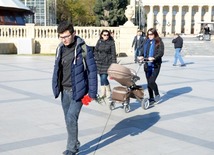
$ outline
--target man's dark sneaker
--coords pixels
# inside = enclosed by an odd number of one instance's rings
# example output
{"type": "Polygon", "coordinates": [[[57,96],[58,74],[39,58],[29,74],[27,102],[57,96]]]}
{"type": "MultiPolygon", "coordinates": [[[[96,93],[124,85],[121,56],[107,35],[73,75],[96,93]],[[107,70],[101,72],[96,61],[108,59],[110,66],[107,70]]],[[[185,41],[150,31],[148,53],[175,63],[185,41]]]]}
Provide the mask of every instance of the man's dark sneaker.
{"type": "Polygon", "coordinates": [[[176,64],[173,64],[173,66],[176,66],[176,64]]]}
{"type": "Polygon", "coordinates": [[[79,140],[78,142],[77,140],[76,147],[76,153],[79,152],[80,144],[79,140]]]}
{"type": "Polygon", "coordinates": [[[76,155],[76,152],[73,152],[69,150],[67,150],[62,153],[65,155],[76,155]]]}
{"type": "Polygon", "coordinates": [[[181,64],[180,67],[185,67],[186,65],[185,64],[181,64]]]}

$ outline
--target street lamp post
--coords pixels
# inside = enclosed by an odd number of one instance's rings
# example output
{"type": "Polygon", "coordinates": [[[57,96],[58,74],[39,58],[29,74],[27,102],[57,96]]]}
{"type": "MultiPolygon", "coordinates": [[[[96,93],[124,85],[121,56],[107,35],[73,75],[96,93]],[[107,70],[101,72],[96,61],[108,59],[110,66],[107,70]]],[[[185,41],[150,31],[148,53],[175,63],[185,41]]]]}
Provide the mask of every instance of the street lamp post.
{"type": "Polygon", "coordinates": [[[136,24],[138,24],[139,29],[141,29],[142,21],[142,7],[141,9],[142,5],[142,1],[140,0],[135,0],[135,4],[137,7],[137,11],[135,11],[135,18],[136,24]]]}
{"type": "Polygon", "coordinates": [[[141,13],[140,0],[138,0],[138,6],[139,18],[139,29],[141,29],[141,21],[140,23],[141,19],[141,13]]]}

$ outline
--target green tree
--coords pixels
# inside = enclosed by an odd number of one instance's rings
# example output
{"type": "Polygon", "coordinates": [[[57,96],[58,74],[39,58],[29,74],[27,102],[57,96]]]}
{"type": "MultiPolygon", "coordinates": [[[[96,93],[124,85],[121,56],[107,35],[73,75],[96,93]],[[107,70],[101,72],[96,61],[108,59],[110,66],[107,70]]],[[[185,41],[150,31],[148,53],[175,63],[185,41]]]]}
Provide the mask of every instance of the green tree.
{"type": "Polygon", "coordinates": [[[71,22],[75,25],[81,26],[90,25],[95,25],[95,19],[96,19],[93,11],[93,7],[95,2],[95,0],[57,0],[57,21],[59,22],[64,20],[73,21],[71,22]]]}
{"type": "Polygon", "coordinates": [[[94,11],[96,15],[96,25],[101,26],[118,26],[124,24],[126,20],[125,13],[126,6],[129,4],[129,0],[113,0],[115,1],[109,0],[96,0],[95,4],[94,11]]]}

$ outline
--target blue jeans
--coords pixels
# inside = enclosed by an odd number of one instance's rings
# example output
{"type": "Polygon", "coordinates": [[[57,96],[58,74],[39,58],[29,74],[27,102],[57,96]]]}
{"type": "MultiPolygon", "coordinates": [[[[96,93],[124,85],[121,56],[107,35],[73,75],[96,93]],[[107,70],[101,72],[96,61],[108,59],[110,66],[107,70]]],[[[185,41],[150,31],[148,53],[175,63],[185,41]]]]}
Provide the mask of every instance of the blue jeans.
{"type": "Polygon", "coordinates": [[[65,120],[68,135],[67,144],[67,150],[69,150],[73,152],[76,152],[80,144],[78,140],[78,119],[79,115],[82,105],[81,101],[76,101],[72,99],[72,91],[67,90],[63,90],[61,97],[62,108],[63,108],[65,120]]]}
{"type": "Polygon", "coordinates": [[[100,78],[101,86],[105,86],[109,85],[108,76],[108,74],[100,74],[100,78]]]}
{"type": "Polygon", "coordinates": [[[174,61],[174,65],[178,64],[177,63],[177,60],[179,60],[182,66],[184,63],[184,62],[180,54],[181,48],[176,48],[175,50],[174,61]]]}
{"type": "Polygon", "coordinates": [[[136,63],[137,60],[138,55],[139,57],[139,50],[137,49],[135,49],[134,54],[134,60],[136,63]]]}

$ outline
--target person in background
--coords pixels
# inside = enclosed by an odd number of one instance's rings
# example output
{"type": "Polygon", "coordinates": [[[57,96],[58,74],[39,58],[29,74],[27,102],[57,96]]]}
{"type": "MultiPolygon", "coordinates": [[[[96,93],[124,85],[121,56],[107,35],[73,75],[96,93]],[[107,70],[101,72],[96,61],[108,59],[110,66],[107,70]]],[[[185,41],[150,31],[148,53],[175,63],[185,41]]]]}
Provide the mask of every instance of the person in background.
{"type": "Polygon", "coordinates": [[[61,22],[58,26],[57,30],[60,41],[61,39],[61,44],[57,47],[53,74],[52,81],[52,87],[55,98],[58,98],[61,92],[61,102],[64,114],[68,137],[67,140],[67,145],[66,150],[62,153],[65,155],[76,155],[79,149],[80,143],[78,139],[78,120],[82,105],[82,101],[86,93],[92,99],[96,99],[97,93],[97,72],[96,65],[93,54],[89,47],[85,45],[85,42],[79,37],[75,35],[74,27],[73,27],[72,23],[65,21],[66,22],[61,22]]]}
{"type": "Polygon", "coordinates": [[[149,60],[144,62],[144,69],[147,81],[147,86],[149,94],[149,99],[150,105],[152,105],[160,100],[160,96],[158,88],[158,85],[156,84],[156,80],[159,74],[162,62],[162,57],[164,54],[164,44],[162,40],[159,36],[156,29],[154,28],[150,28],[147,32],[146,39],[143,44],[142,48],[140,50],[140,56],[137,58],[141,61],[145,60],[149,60]]]}
{"type": "Polygon", "coordinates": [[[208,24],[205,24],[204,31],[204,36],[205,40],[210,40],[210,27],[209,29],[208,24]]]}
{"type": "Polygon", "coordinates": [[[117,63],[116,56],[115,42],[110,33],[110,31],[106,30],[102,30],[99,40],[98,40],[94,50],[95,59],[97,64],[97,70],[100,77],[101,91],[101,97],[106,97],[109,99],[111,95],[111,93],[110,84],[108,80],[108,76],[107,71],[109,67],[112,63],[117,63]]]}
{"type": "Polygon", "coordinates": [[[209,29],[208,24],[205,24],[204,31],[205,34],[210,34],[210,27],[209,29]]]}
{"type": "Polygon", "coordinates": [[[113,39],[114,39],[114,35],[115,33],[113,29],[111,32],[110,30],[110,34],[113,39]]]}
{"type": "Polygon", "coordinates": [[[145,39],[143,35],[142,37],[142,32],[143,31],[139,30],[138,29],[137,34],[134,38],[132,44],[132,49],[134,46],[134,62],[137,63],[137,58],[139,55],[139,49],[143,43],[145,39]]]}
{"type": "Polygon", "coordinates": [[[186,66],[182,58],[180,53],[182,49],[183,45],[183,40],[181,36],[177,33],[176,32],[174,39],[173,38],[172,43],[174,43],[175,53],[174,57],[174,61],[173,66],[176,66],[177,64],[177,60],[179,60],[181,65],[180,64],[181,67],[186,66]]]}

